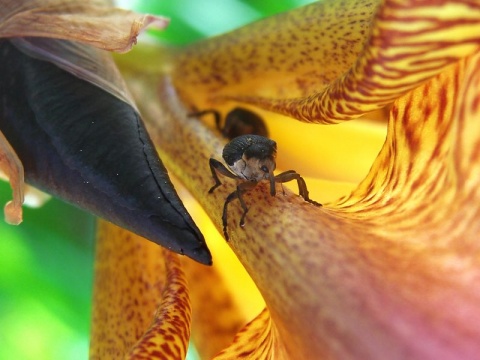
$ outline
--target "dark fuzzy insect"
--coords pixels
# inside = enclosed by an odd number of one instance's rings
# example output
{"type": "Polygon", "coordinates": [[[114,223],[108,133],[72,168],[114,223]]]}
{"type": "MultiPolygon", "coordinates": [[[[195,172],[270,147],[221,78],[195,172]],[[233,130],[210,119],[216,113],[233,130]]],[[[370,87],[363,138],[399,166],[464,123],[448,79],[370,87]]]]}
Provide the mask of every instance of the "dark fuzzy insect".
{"type": "Polygon", "coordinates": [[[241,205],[243,212],[240,222],[240,226],[244,226],[246,216],[248,209],[243,198],[243,194],[257,185],[260,181],[268,181],[270,184],[270,196],[276,196],[275,183],[283,183],[296,180],[298,185],[300,195],[308,202],[316,206],[322,206],[321,204],[309,198],[306,184],[304,179],[294,170],[285,171],[275,176],[273,172],[276,166],[275,160],[277,147],[275,141],[259,135],[244,135],[235,138],[224,147],[222,155],[229,169],[219,161],[211,157],[209,163],[212,175],[215,181],[214,186],[208,191],[211,193],[222,184],[217,174],[218,173],[233,179],[241,180],[235,191],[228,195],[225,202],[222,215],[223,231],[227,242],[229,238],[227,231],[227,206],[233,200],[238,199],[241,205]]]}

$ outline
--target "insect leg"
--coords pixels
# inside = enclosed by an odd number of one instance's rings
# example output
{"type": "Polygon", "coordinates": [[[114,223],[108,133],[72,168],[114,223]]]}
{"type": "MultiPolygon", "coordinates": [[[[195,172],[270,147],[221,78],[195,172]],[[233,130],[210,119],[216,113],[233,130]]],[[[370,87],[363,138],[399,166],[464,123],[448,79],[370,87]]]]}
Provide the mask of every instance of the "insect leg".
{"type": "Polygon", "coordinates": [[[188,114],[189,117],[201,117],[208,114],[213,114],[215,122],[216,128],[220,131],[222,131],[221,125],[220,124],[221,120],[221,116],[219,112],[217,110],[211,109],[207,109],[205,110],[188,114]]]}
{"type": "Polygon", "coordinates": [[[222,217],[223,231],[226,241],[229,241],[229,237],[227,231],[227,213],[228,215],[227,208],[229,203],[233,200],[238,197],[238,188],[237,190],[228,195],[228,196],[225,201],[223,211],[222,217]]]}
{"type": "Polygon", "coordinates": [[[296,180],[298,185],[299,191],[299,195],[303,197],[306,201],[311,203],[314,205],[318,206],[322,206],[323,205],[309,198],[309,193],[306,184],[305,180],[297,172],[293,170],[289,170],[282,173],[276,176],[275,177],[275,181],[281,183],[290,182],[288,181],[296,180]]]}
{"type": "Polygon", "coordinates": [[[235,179],[239,178],[238,177],[230,172],[221,162],[213,158],[210,158],[209,163],[213,179],[214,179],[215,183],[210,189],[208,193],[212,193],[215,189],[221,185],[221,182],[217,174],[217,172],[225,176],[235,179]]]}
{"type": "Polygon", "coordinates": [[[242,194],[251,189],[257,185],[257,182],[248,181],[248,182],[241,183],[241,184],[237,186],[237,195],[240,203],[244,211],[240,220],[239,224],[242,228],[245,224],[245,218],[248,211],[248,209],[243,199],[242,194]]]}
{"type": "Polygon", "coordinates": [[[245,192],[257,185],[257,182],[244,182],[237,186],[236,190],[230,194],[228,196],[225,201],[223,211],[222,218],[223,230],[225,238],[228,242],[229,238],[227,231],[227,217],[228,211],[227,213],[228,204],[237,197],[243,210],[243,213],[241,217],[239,225],[242,227],[245,225],[245,218],[248,211],[249,210],[242,196],[245,192]]]}

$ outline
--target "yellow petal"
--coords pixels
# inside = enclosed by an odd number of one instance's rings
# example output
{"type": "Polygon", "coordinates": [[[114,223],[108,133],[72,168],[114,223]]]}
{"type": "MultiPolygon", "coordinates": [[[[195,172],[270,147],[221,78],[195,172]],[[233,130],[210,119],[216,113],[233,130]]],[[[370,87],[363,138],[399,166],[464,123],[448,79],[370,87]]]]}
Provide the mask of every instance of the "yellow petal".
{"type": "Polygon", "coordinates": [[[0,37],[44,37],[80,41],[105,50],[123,52],[128,51],[136,42],[137,37],[141,30],[150,24],[154,24],[162,29],[168,24],[168,19],[149,15],[140,15],[127,10],[112,8],[108,1],[94,0],[89,1],[63,0],[49,0],[45,1],[39,0],[7,0],[2,2],[2,7],[0,11],[0,37]]]}
{"type": "Polygon", "coordinates": [[[94,359],[117,359],[123,357],[152,325],[151,332],[158,330],[158,324],[162,316],[167,317],[174,314],[181,314],[183,319],[178,319],[179,328],[175,326],[175,317],[162,325],[179,336],[169,338],[168,343],[162,343],[169,351],[173,347],[173,352],[184,353],[187,345],[190,310],[186,301],[184,289],[180,290],[178,286],[182,284],[178,268],[178,261],[174,255],[167,253],[159,246],[127,231],[100,220],[97,240],[91,334],[90,357],[94,359]],[[160,305],[171,304],[167,312],[163,314],[160,305]],[[153,315],[158,308],[157,317],[152,327],[153,315]],[[173,303],[177,297],[180,301],[179,307],[173,303]]]}
{"type": "Polygon", "coordinates": [[[480,42],[480,5],[475,2],[446,2],[441,0],[419,3],[407,1],[387,0],[382,2],[378,12],[375,16],[371,34],[362,53],[349,71],[340,77],[323,91],[314,93],[304,98],[277,100],[234,97],[283,114],[308,122],[334,123],[340,120],[348,120],[384,106],[408,91],[416,87],[432,76],[439,73],[449,65],[468,55],[478,51],[480,42]]]}
{"type": "MultiPolygon", "coordinates": [[[[447,41],[444,54],[437,46],[438,38],[433,37],[431,53],[405,58],[413,63],[406,70],[396,58],[389,62],[393,70],[415,71],[398,80],[394,89],[373,82],[380,90],[369,94],[370,103],[352,98],[352,115],[341,106],[347,100],[346,81],[365,81],[365,60],[376,45],[366,48],[356,67],[339,81],[338,97],[328,97],[339,106],[331,119],[348,118],[392,100],[440,72],[444,72],[397,101],[392,111],[387,140],[370,173],[352,195],[321,209],[311,206],[289,192],[270,197],[266,186],[259,185],[245,196],[249,210],[244,228],[237,225],[242,212],[238,204],[232,203],[228,209],[230,244],[262,292],[271,316],[272,332],[262,315],[257,322],[265,326],[258,333],[270,341],[274,338],[291,358],[321,358],[474,358],[479,352],[480,294],[472,284],[480,277],[478,258],[479,178],[479,108],[478,91],[480,80],[479,54],[445,69],[446,65],[476,51],[478,31],[469,32],[475,22],[442,22],[451,31],[456,25],[464,30],[452,32],[454,41],[447,41]],[[426,56],[433,68],[426,67],[421,56],[426,56]],[[453,49],[455,53],[452,58],[445,57],[453,49]]],[[[169,83],[153,77],[136,74],[130,82],[166,165],[188,186],[220,230],[223,204],[227,195],[236,189],[229,179],[211,195],[207,194],[212,182],[207,163],[211,156],[219,158],[224,142],[216,137],[200,123],[186,116],[189,111],[178,99],[169,83]]],[[[209,95],[227,93],[229,82],[222,84],[222,72],[202,72],[202,65],[192,70],[203,76],[207,85],[218,84],[196,99],[194,92],[208,88],[200,82],[188,90],[177,71],[175,78],[189,107],[209,104],[209,95]]],[[[470,18],[469,3],[453,3],[435,11],[435,18],[470,18]]],[[[423,3],[402,13],[401,6],[381,9],[379,19],[388,14],[394,19],[406,19],[408,14],[426,20],[421,11],[431,9],[423,3]]],[[[239,84],[235,92],[246,93],[247,86],[242,90],[243,78],[238,77],[239,84]]],[[[402,43],[394,43],[390,50],[404,50],[402,43]]],[[[384,28],[387,32],[396,30],[390,24],[384,28]]],[[[420,25],[432,26],[428,21],[420,21],[420,25]]],[[[264,356],[260,349],[254,356],[264,356]]],[[[296,102],[290,108],[297,112],[296,102]]],[[[239,67],[246,61],[239,58],[239,67]]]]}
{"type": "Polygon", "coordinates": [[[205,359],[210,359],[223,348],[230,344],[237,331],[245,324],[246,320],[231,295],[216,267],[206,267],[188,260],[184,260],[183,263],[188,279],[189,291],[192,301],[192,340],[199,355],[205,359]]]}

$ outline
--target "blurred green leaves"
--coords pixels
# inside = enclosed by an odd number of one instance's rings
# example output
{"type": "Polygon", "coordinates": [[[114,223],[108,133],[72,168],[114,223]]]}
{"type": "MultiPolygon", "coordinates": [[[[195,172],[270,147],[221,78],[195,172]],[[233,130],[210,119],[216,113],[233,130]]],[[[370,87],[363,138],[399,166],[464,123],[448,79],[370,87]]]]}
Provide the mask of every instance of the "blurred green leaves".
{"type": "MultiPolygon", "coordinates": [[[[18,226],[12,226],[0,221],[0,317],[1,321],[0,336],[0,358],[31,359],[85,359],[88,352],[88,337],[90,318],[91,287],[93,272],[93,237],[94,217],[53,198],[41,209],[24,209],[24,222],[18,226]]],[[[3,204],[10,195],[10,187],[6,182],[0,182],[0,198],[3,204]]]]}

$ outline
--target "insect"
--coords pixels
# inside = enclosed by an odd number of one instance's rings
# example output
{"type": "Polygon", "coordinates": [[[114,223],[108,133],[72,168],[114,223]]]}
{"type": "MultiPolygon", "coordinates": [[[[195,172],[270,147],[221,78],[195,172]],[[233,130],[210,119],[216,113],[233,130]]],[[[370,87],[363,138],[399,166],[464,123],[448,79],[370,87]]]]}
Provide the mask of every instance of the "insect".
{"type": "Polygon", "coordinates": [[[221,126],[221,115],[217,110],[209,109],[190,114],[188,115],[201,117],[208,114],[213,114],[216,126],[223,136],[229,139],[232,139],[238,136],[250,134],[254,134],[268,137],[268,131],[263,119],[253,112],[244,108],[236,107],[226,115],[224,126],[221,126]]]}
{"type": "Polygon", "coordinates": [[[219,161],[211,157],[209,163],[213,179],[215,180],[215,184],[210,188],[209,193],[211,193],[222,184],[217,173],[233,179],[241,180],[235,191],[228,195],[225,201],[222,217],[223,229],[224,235],[227,241],[229,240],[227,229],[227,208],[229,203],[238,198],[243,211],[239,224],[243,227],[248,208],[243,198],[243,194],[252,189],[261,181],[268,181],[270,184],[270,195],[275,196],[276,192],[275,183],[283,183],[296,180],[299,188],[299,195],[303,197],[306,201],[316,206],[322,206],[321,204],[309,198],[305,180],[295,170],[289,170],[274,176],[276,152],[277,149],[276,142],[263,136],[255,135],[243,135],[235,138],[226,145],[223,150],[222,156],[229,168],[229,169],[219,161]]]}

